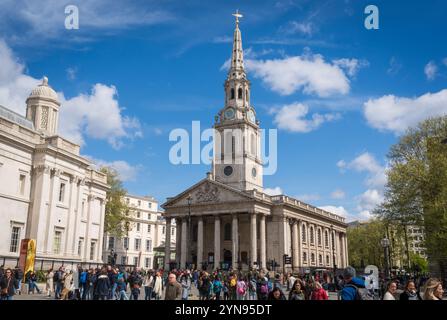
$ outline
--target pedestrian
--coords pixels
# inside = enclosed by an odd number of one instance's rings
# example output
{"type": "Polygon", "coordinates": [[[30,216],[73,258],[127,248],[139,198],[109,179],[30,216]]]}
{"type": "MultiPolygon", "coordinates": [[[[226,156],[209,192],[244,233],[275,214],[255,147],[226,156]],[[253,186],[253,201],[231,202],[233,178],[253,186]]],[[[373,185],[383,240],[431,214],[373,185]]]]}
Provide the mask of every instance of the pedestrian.
{"type": "Polygon", "coordinates": [[[65,273],[63,281],[63,287],[60,300],[68,300],[71,289],[73,278],[73,271],[71,270],[67,270],[65,273]]]}
{"type": "Polygon", "coordinates": [[[47,272],[46,277],[45,275],[46,281],[46,288],[45,286],[47,296],[50,297],[53,291],[54,287],[54,283],[53,279],[54,277],[54,273],[52,268],[50,268],[47,272]]]}
{"type": "Polygon", "coordinates": [[[152,271],[150,271],[145,275],[143,283],[145,293],[145,297],[144,300],[151,300],[152,296],[153,288],[154,277],[152,271]]]}
{"type": "Polygon", "coordinates": [[[423,297],[424,300],[442,300],[444,291],[442,285],[442,284],[439,280],[431,278],[432,279],[429,279],[425,285],[425,289],[423,297]]]}
{"type": "Polygon", "coordinates": [[[155,276],[153,280],[154,281],[153,288],[153,294],[152,294],[155,300],[160,300],[162,296],[163,288],[163,280],[161,276],[161,273],[158,271],[155,276]]]}
{"type": "Polygon", "coordinates": [[[124,279],[124,277],[120,277],[117,281],[118,300],[129,300],[129,298],[126,293],[127,285],[124,279]]]}
{"type": "Polygon", "coordinates": [[[215,300],[221,300],[221,294],[223,287],[222,283],[220,280],[219,276],[216,275],[216,276],[213,282],[213,288],[215,300]]]}
{"type": "Polygon", "coordinates": [[[29,289],[28,291],[33,293],[34,295],[34,289],[36,289],[37,293],[40,294],[41,292],[37,285],[37,276],[34,272],[31,272],[30,276],[29,274],[29,289]]]}
{"type": "Polygon", "coordinates": [[[311,300],[328,300],[328,296],[326,291],[325,291],[320,283],[321,282],[315,281],[314,286],[314,288],[311,295],[311,300]]]}
{"type": "Polygon", "coordinates": [[[174,273],[170,273],[168,277],[168,282],[166,286],[165,295],[165,300],[180,300],[182,296],[182,285],[177,281],[176,276],[174,273]]]}
{"type": "Polygon", "coordinates": [[[22,269],[18,266],[17,265],[13,273],[16,280],[17,286],[16,294],[17,292],[17,294],[21,295],[21,288],[23,277],[23,273],[22,269]]]}
{"type": "Polygon", "coordinates": [[[15,291],[17,288],[17,282],[13,274],[12,270],[9,268],[5,270],[3,275],[0,281],[0,296],[1,300],[13,300],[14,294],[15,296],[15,291]]]}
{"type": "Polygon", "coordinates": [[[303,289],[304,286],[301,280],[299,279],[297,279],[292,286],[291,290],[289,293],[289,300],[305,300],[305,295],[303,289]]]}
{"type": "Polygon", "coordinates": [[[384,295],[383,300],[396,300],[395,296],[397,288],[397,283],[394,281],[392,281],[388,284],[387,289],[387,290],[384,295]]]}
{"type": "Polygon", "coordinates": [[[60,299],[63,287],[64,269],[65,268],[61,266],[57,272],[55,272],[53,280],[55,285],[55,299],[60,299]]]}
{"type": "Polygon", "coordinates": [[[245,280],[242,276],[240,276],[238,281],[237,282],[237,300],[246,300],[247,290],[247,284],[245,280]]]}
{"type": "Polygon", "coordinates": [[[343,288],[340,295],[341,300],[374,300],[374,296],[366,287],[364,279],[356,277],[356,273],[355,269],[349,266],[343,270],[343,275],[344,283],[343,288]]]}
{"type": "Polygon", "coordinates": [[[191,288],[191,278],[188,273],[183,273],[180,278],[180,283],[182,287],[182,300],[188,300],[189,295],[191,288]]]}
{"type": "Polygon", "coordinates": [[[415,282],[411,280],[407,282],[404,292],[401,293],[399,299],[399,300],[403,301],[416,300],[422,300],[422,299],[419,292],[416,289],[415,282]]]}
{"type": "Polygon", "coordinates": [[[259,274],[256,286],[258,300],[267,300],[269,292],[268,281],[266,277],[262,274],[259,274]]]}
{"type": "Polygon", "coordinates": [[[276,287],[269,293],[268,300],[286,300],[286,298],[282,291],[279,287],[276,287]]]}
{"type": "Polygon", "coordinates": [[[248,288],[249,300],[257,300],[257,284],[256,277],[255,275],[251,275],[249,279],[250,279],[248,283],[248,288]]]}
{"type": "Polygon", "coordinates": [[[133,271],[129,279],[129,283],[131,288],[131,292],[133,299],[134,300],[138,300],[142,283],[142,278],[139,272],[135,270],[136,271],[133,271]]]}
{"type": "Polygon", "coordinates": [[[109,277],[108,277],[106,269],[102,269],[99,276],[97,277],[96,284],[94,288],[94,296],[99,300],[107,300],[109,295],[109,291],[111,288],[109,277]]]}

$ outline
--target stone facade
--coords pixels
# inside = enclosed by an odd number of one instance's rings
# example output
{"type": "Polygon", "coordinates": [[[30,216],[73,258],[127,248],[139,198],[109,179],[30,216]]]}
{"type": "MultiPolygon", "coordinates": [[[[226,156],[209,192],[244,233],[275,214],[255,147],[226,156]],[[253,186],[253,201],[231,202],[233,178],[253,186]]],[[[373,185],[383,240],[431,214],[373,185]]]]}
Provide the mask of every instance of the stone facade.
{"type": "Polygon", "coordinates": [[[37,240],[37,261],[49,261],[54,260],[75,263],[83,262],[102,263],[102,237],[104,224],[106,193],[108,189],[107,180],[105,175],[93,169],[91,162],[81,156],[79,146],[57,135],[58,116],[60,104],[54,91],[48,84],[48,79],[44,78],[43,83],[33,90],[26,102],[27,106],[26,118],[0,105],[0,257],[12,259],[14,265],[19,254],[21,240],[26,238],[37,240]]]}

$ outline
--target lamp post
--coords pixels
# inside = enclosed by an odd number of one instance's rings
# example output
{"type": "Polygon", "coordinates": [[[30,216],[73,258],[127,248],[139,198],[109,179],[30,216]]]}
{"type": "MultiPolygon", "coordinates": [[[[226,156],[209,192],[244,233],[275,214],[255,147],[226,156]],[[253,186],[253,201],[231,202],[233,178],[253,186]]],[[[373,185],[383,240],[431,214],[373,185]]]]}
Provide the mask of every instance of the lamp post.
{"type": "Polygon", "coordinates": [[[186,264],[185,269],[188,269],[189,263],[190,265],[189,259],[190,261],[190,249],[192,237],[191,236],[191,210],[192,198],[191,194],[190,194],[187,199],[188,207],[188,226],[187,249],[186,264]]]}
{"type": "Polygon", "coordinates": [[[381,241],[381,244],[384,249],[384,253],[385,271],[385,278],[388,279],[389,279],[389,274],[388,257],[388,250],[390,243],[390,242],[386,235],[385,236],[381,241]]]}
{"type": "Polygon", "coordinates": [[[336,275],[337,267],[336,262],[335,245],[335,238],[334,234],[333,225],[330,226],[331,230],[331,237],[332,243],[333,259],[334,277],[334,284],[336,280],[336,275]]]}
{"type": "Polygon", "coordinates": [[[130,222],[128,221],[126,221],[125,225],[126,233],[126,237],[127,241],[125,249],[126,250],[125,263],[127,266],[128,262],[128,257],[129,241],[129,236],[130,222]]]}

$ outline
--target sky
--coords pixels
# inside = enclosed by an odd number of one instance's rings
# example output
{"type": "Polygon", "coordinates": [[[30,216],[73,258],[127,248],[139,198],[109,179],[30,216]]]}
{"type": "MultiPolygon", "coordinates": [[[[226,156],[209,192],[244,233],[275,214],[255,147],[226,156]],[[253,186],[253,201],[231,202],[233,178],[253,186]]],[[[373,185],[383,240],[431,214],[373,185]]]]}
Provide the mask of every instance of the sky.
{"type": "Polygon", "coordinates": [[[227,61],[231,56],[234,19],[231,14],[237,9],[245,16],[240,21],[247,74],[252,83],[251,100],[263,129],[278,129],[278,168],[275,174],[264,177],[264,186],[269,194],[286,194],[346,217],[348,221],[369,219],[375,206],[382,201],[386,181],[387,151],[408,128],[427,118],[447,114],[447,51],[445,15],[447,3],[441,0],[419,1],[307,0],[245,1],[145,1],[141,0],[117,1],[1,0],[0,5],[0,104],[25,115],[25,99],[45,75],[61,99],[59,134],[81,145],[81,153],[99,165],[115,167],[130,194],[154,196],[161,203],[204,178],[209,169],[207,165],[172,165],[169,160],[169,151],[175,143],[169,141],[169,133],[178,127],[191,131],[192,121],[200,121],[202,130],[213,126],[214,117],[224,104],[223,84],[227,73],[227,61]],[[76,5],[79,10],[79,29],[65,29],[66,5],[76,5]],[[365,8],[372,3],[379,9],[379,29],[367,30],[365,8]]]}

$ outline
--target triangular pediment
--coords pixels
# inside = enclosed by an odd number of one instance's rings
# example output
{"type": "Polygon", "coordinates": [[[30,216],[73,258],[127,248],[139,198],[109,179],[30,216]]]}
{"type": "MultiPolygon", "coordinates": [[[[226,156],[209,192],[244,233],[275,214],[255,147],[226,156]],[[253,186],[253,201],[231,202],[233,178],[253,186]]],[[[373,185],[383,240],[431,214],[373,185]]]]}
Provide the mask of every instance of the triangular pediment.
{"type": "Polygon", "coordinates": [[[220,203],[240,201],[245,201],[254,199],[253,197],[239,190],[216,181],[208,179],[204,179],[187,190],[172,198],[168,198],[167,202],[162,205],[163,208],[182,206],[188,206],[188,197],[191,196],[192,200],[191,205],[220,203]]]}

